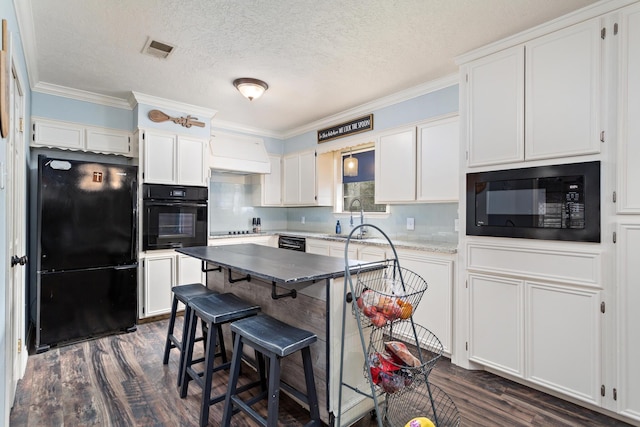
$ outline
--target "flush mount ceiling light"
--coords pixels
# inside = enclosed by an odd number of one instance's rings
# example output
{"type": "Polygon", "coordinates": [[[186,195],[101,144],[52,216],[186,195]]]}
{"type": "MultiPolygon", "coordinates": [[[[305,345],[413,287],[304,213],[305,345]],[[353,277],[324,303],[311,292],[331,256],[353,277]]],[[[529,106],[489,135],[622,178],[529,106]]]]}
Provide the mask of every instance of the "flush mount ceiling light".
{"type": "Polygon", "coordinates": [[[353,157],[352,156],[352,150],[350,149],[349,157],[344,157],[343,168],[343,172],[344,176],[354,177],[358,175],[358,159],[353,157]]]}
{"type": "Polygon", "coordinates": [[[258,79],[250,78],[239,78],[234,80],[233,84],[238,90],[241,94],[251,101],[260,97],[268,88],[267,83],[258,79]]]}

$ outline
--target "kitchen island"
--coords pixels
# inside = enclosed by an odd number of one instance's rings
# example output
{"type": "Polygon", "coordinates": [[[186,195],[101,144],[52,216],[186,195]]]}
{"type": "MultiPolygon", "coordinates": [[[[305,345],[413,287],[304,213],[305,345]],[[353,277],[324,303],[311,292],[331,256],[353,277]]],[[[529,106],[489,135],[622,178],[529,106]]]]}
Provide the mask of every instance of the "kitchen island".
{"type": "MultiPolygon", "coordinates": [[[[338,409],[338,401],[342,330],[342,313],[345,301],[344,288],[345,260],[339,258],[275,248],[252,244],[180,248],[177,252],[202,260],[203,271],[207,271],[207,287],[220,292],[230,292],[247,301],[260,305],[262,312],[294,326],[308,330],[316,334],[319,340],[311,346],[311,351],[321,417],[326,424],[333,425],[338,409]]],[[[348,306],[345,330],[344,381],[350,384],[356,384],[364,391],[370,390],[363,373],[364,361],[357,324],[348,306]]],[[[373,406],[373,401],[353,391],[343,388],[341,425],[348,425],[367,413],[373,406]]],[[[293,356],[282,360],[282,379],[296,389],[305,390],[301,358],[293,356]]],[[[363,261],[349,260],[350,271],[363,267],[363,261]]],[[[224,333],[228,348],[232,348],[229,333],[224,333]]],[[[364,264],[370,269],[382,264],[364,264]]]]}

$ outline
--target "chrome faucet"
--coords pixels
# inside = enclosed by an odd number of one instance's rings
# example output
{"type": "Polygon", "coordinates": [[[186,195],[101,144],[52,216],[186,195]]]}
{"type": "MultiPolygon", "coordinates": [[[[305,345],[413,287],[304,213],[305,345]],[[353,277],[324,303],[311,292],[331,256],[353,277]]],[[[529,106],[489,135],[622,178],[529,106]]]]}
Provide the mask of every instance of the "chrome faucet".
{"type": "MultiPolygon", "coordinates": [[[[362,204],[360,199],[358,198],[354,198],[351,202],[349,206],[350,216],[350,225],[353,229],[354,225],[353,220],[353,205],[356,201],[359,203],[360,207],[360,217],[361,225],[365,224],[364,223],[364,217],[362,204]]],[[[361,227],[359,232],[359,236],[358,238],[362,239],[363,237],[364,231],[364,227],[361,227]]]]}

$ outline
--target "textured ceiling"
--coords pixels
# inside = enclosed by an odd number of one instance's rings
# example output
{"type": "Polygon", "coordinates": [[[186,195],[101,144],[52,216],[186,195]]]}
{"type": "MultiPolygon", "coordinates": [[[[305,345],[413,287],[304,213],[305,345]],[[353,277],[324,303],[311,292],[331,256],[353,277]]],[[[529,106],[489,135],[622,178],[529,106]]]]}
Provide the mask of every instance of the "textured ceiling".
{"type": "Polygon", "coordinates": [[[34,30],[32,46],[26,46],[27,55],[35,54],[35,58],[27,58],[32,84],[45,83],[126,99],[132,91],[217,110],[216,120],[281,134],[326,117],[400,91],[455,73],[457,69],[453,58],[468,51],[537,25],[595,2],[590,0],[301,0],[20,0],[30,3],[34,30]],[[271,87],[261,99],[251,102],[242,97],[231,84],[237,77],[254,77],[266,81],[271,87]],[[165,60],[141,54],[148,37],[175,45],[175,51],[165,60]]]}

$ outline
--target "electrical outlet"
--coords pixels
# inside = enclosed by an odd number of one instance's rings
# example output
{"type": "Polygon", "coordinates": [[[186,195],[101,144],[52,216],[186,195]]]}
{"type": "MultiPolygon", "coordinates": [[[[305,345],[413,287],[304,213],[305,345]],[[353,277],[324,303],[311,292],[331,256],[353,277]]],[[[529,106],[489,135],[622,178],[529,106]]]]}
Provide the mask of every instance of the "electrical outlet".
{"type": "Polygon", "coordinates": [[[455,219],[454,222],[454,231],[459,231],[459,219],[455,219]]]}
{"type": "Polygon", "coordinates": [[[304,224],[305,224],[305,218],[303,215],[301,218],[301,223],[304,224]]]}
{"type": "Polygon", "coordinates": [[[407,227],[406,225],[407,230],[414,230],[415,228],[415,222],[414,218],[407,218],[407,227]]]}

